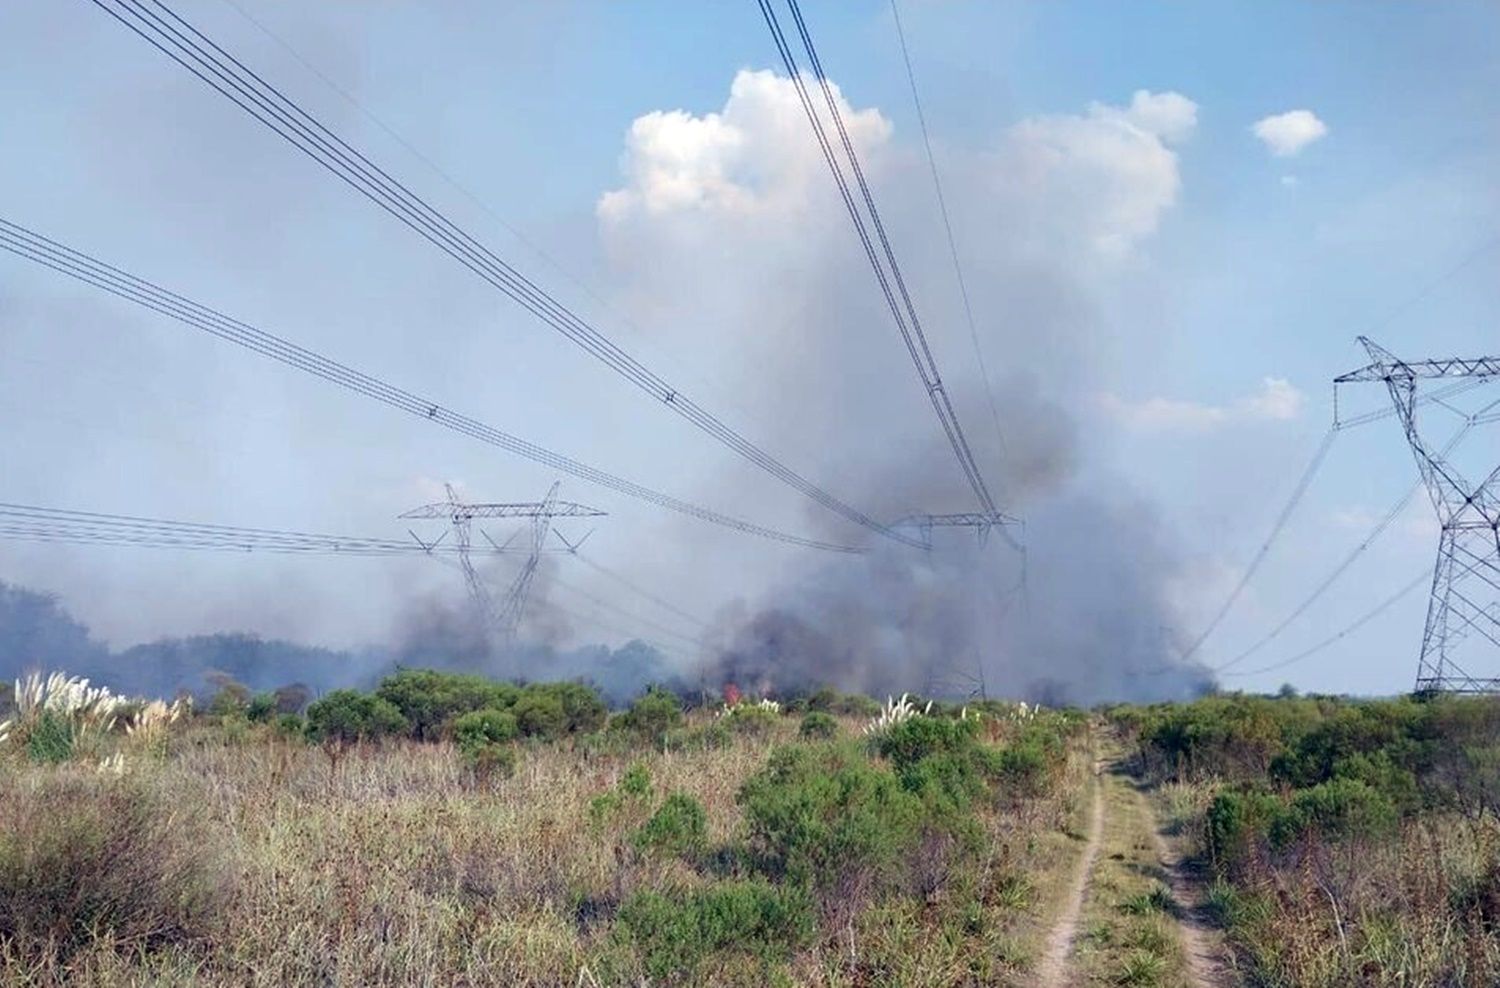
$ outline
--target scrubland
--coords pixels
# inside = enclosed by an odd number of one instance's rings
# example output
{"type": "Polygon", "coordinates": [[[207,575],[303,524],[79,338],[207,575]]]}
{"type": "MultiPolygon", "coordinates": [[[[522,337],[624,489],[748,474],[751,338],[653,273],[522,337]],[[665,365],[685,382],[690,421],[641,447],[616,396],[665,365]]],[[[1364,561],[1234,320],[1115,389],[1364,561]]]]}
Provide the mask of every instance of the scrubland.
{"type": "Polygon", "coordinates": [[[1084,716],[1003,705],[886,710],[826,691],[788,703],[683,710],[679,698],[657,690],[610,714],[590,690],[571,684],[522,687],[436,673],[404,672],[371,693],[331,693],[298,712],[306,697],[251,697],[230,690],[199,711],[110,700],[88,704],[59,684],[57,701],[25,696],[0,745],[0,983],[22,985],[1026,985],[1057,894],[1076,860],[1090,727],[1084,716]]]}
{"type": "Polygon", "coordinates": [[[1356,986],[1492,986],[1500,983],[1500,699],[1422,697],[1360,702],[1331,698],[1209,697],[1191,704],[1119,709],[1110,712],[1132,747],[1129,765],[1151,792],[1166,825],[1196,858],[1213,914],[1225,931],[1240,984],[1309,988],[1356,986]]]}

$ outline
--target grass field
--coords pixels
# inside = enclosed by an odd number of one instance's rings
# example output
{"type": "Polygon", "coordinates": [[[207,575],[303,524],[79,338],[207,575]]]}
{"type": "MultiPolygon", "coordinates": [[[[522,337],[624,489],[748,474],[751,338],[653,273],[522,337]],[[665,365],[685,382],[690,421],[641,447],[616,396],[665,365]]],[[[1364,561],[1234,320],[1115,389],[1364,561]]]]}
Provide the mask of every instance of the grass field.
{"type": "Polygon", "coordinates": [[[9,985],[458,985],[1161,986],[1479,986],[1500,983],[1500,844],[1495,702],[1211,697],[1192,704],[1060,713],[998,703],[961,707],[889,704],[823,691],[810,697],[684,710],[680,698],[654,690],[614,713],[577,684],[516,685],[408,670],[369,693],[336,692],[315,700],[225,692],[201,709],[117,699],[63,679],[19,683],[0,739],[0,982],[9,985]]]}

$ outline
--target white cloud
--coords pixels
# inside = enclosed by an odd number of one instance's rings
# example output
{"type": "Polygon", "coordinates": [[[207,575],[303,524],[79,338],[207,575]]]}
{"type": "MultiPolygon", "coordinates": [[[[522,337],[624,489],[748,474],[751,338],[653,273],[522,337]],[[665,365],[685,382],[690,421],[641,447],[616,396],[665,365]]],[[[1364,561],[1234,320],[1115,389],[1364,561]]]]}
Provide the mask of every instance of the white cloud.
{"type": "MultiPolygon", "coordinates": [[[[629,131],[623,158],[626,186],[603,194],[596,207],[604,224],[622,223],[634,217],[692,213],[749,215],[784,206],[803,192],[809,179],[819,178],[823,163],[791,81],[770,71],[741,70],[736,74],[723,110],[697,116],[682,110],[654,111],[634,120],[629,131]]],[[[835,85],[832,89],[853,142],[863,157],[888,142],[892,126],[876,109],[854,110],[835,85]]]]}
{"type": "Polygon", "coordinates": [[[1095,249],[1108,254],[1122,254],[1156,230],[1162,214],[1175,203],[1180,184],[1177,156],[1168,146],[1185,140],[1196,126],[1196,103],[1175,92],[1155,94],[1137,90],[1128,108],[1092,103],[1086,114],[1035,117],[1017,123],[1007,133],[996,175],[1008,186],[1001,191],[1051,210],[1045,226],[1056,237],[1081,237],[1095,249]]]}
{"type": "Polygon", "coordinates": [[[1135,125],[1148,132],[1157,135],[1169,143],[1179,143],[1187,139],[1197,124],[1197,103],[1174,91],[1154,94],[1146,90],[1136,90],[1126,114],[1135,125]]]}
{"type": "Polygon", "coordinates": [[[1158,397],[1132,402],[1107,393],[1101,397],[1101,403],[1107,412],[1130,427],[1150,431],[1204,432],[1237,423],[1291,421],[1299,416],[1305,403],[1304,394],[1285,379],[1266,377],[1259,392],[1225,405],[1216,405],[1184,400],[1158,397]]]}
{"type": "MultiPolygon", "coordinates": [[[[1085,113],[1031,117],[1010,127],[990,154],[950,157],[951,166],[977,185],[992,209],[1005,212],[1006,226],[1018,245],[1052,251],[1080,246],[1109,255],[1121,255],[1156,230],[1162,213],[1175,203],[1180,183],[1175,146],[1188,138],[1196,126],[1197,104],[1179,93],[1138,90],[1127,106],[1092,103],[1085,113]]],[[[677,226],[738,220],[763,224],[774,216],[808,229],[810,209],[838,208],[823,161],[791,81],[770,71],[740,70],[720,111],[697,115],[681,110],[655,111],[636,118],[628,133],[621,164],[626,183],[600,197],[596,210],[607,239],[624,239],[625,228],[659,237],[669,216],[677,226]]],[[[891,142],[892,126],[877,108],[855,110],[835,86],[835,97],[871,180],[909,163],[891,142]]],[[[893,193],[877,189],[883,200],[893,193]]]]}
{"type": "Polygon", "coordinates": [[[1273,155],[1280,157],[1294,156],[1307,146],[1328,134],[1327,125],[1308,109],[1296,109],[1281,114],[1268,116],[1256,122],[1252,127],[1253,134],[1263,142],[1273,155]]]}

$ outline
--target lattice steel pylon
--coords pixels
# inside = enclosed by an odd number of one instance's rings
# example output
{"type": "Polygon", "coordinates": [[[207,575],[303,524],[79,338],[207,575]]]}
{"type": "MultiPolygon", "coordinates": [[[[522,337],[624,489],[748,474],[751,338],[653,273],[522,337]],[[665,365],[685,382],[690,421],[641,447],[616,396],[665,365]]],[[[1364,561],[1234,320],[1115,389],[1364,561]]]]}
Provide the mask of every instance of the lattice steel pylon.
{"type": "MultiPolygon", "coordinates": [[[[554,482],[545,498],[538,502],[507,502],[471,503],[461,500],[452,486],[444,484],[448,500],[424,505],[399,515],[404,519],[440,518],[449,520],[454,534],[459,562],[472,601],[483,623],[506,642],[514,641],[531,586],[555,518],[600,517],[605,511],[556,498],[561,482],[554,482]],[[498,603],[472,561],[472,529],[474,519],[501,519],[526,518],[531,520],[529,551],[519,571],[498,603]]],[[[505,551],[510,543],[498,544],[481,528],[481,534],[496,553],[505,551]]],[[[568,552],[574,552],[583,540],[570,544],[560,533],[555,533],[568,552]]]]}
{"type": "MultiPolygon", "coordinates": [[[[1417,422],[1419,381],[1491,380],[1500,375],[1500,357],[1456,358],[1403,362],[1364,336],[1358,339],[1372,358],[1369,365],[1336,378],[1334,383],[1385,382],[1441,524],[1439,552],[1433,578],[1415,685],[1417,692],[1500,693],[1500,675],[1471,674],[1475,655],[1492,670],[1500,673],[1500,499],[1496,493],[1500,467],[1493,468],[1478,485],[1465,478],[1444,453],[1427,446],[1417,422]]],[[[1437,402],[1462,416],[1465,429],[1500,420],[1499,399],[1469,414],[1442,401],[1437,402]]]]}
{"type": "MultiPolygon", "coordinates": [[[[991,532],[998,529],[1007,544],[1019,553],[1020,567],[1018,582],[1005,596],[1004,607],[1009,610],[1016,601],[1024,602],[1026,587],[1027,557],[1024,545],[1011,534],[1009,527],[1021,524],[1016,519],[998,512],[916,513],[905,516],[890,524],[890,528],[900,531],[911,530],[916,532],[923,548],[930,551],[934,549],[933,532],[938,529],[970,529],[974,531],[981,546],[985,545],[991,532]]],[[[972,670],[964,668],[961,658],[955,655],[944,662],[930,663],[922,687],[923,693],[929,696],[958,696],[968,699],[989,699],[983,655],[976,651],[969,659],[972,663],[972,670]]]]}

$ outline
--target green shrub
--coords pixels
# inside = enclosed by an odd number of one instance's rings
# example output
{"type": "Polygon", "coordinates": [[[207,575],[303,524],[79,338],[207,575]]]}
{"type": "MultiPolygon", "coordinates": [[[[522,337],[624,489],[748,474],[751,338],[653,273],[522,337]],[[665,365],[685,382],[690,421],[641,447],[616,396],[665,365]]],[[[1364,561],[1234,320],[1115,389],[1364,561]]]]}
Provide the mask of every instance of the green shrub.
{"type": "Polygon", "coordinates": [[[652,780],[650,772],[646,765],[638,761],[631,764],[622,776],[618,785],[620,793],[636,798],[648,798],[652,791],[652,780]]]}
{"type": "Polygon", "coordinates": [[[561,698],[550,692],[537,689],[526,689],[511,708],[521,736],[551,740],[560,737],[566,729],[567,718],[561,698]]]}
{"type": "Polygon", "coordinates": [[[294,713],[287,713],[279,716],[276,720],[275,725],[278,734],[287,739],[300,738],[304,736],[306,729],[306,723],[303,717],[294,713]]]}
{"type": "Polygon", "coordinates": [[[1275,796],[1260,790],[1246,788],[1222,792],[1215,796],[1207,809],[1205,821],[1205,835],[1208,851],[1214,863],[1221,871],[1234,872],[1264,843],[1272,826],[1281,816],[1284,810],[1282,803],[1275,796]]]}
{"type": "Polygon", "coordinates": [[[799,728],[799,737],[808,740],[825,740],[835,738],[839,731],[839,725],[832,715],[818,710],[814,710],[803,718],[799,728]]]}
{"type": "Polygon", "coordinates": [[[160,946],[212,942],[222,901],[232,891],[201,803],[158,788],[134,776],[108,777],[52,773],[30,778],[0,777],[0,944],[6,953],[29,957],[66,957],[100,937],[109,937],[122,952],[145,952],[160,946]]]}
{"type": "Polygon", "coordinates": [[[1013,798],[1029,799],[1045,795],[1059,781],[1063,762],[1062,756],[1057,753],[1049,753],[1045,746],[1035,740],[1026,740],[1001,748],[995,759],[995,771],[1002,789],[1013,798]]]}
{"type": "Polygon", "coordinates": [[[394,705],[382,697],[351,690],[336,690],[310,705],[306,717],[308,737],[315,741],[346,743],[377,738],[408,731],[408,721],[394,705]]]}
{"type": "Polygon", "coordinates": [[[277,714],[276,697],[270,693],[263,692],[254,695],[247,704],[244,711],[246,718],[253,722],[262,723],[269,722],[277,714]]]}
{"type": "Polygon", "coordinates": [[[516,716],[510,711],[487,709],[468,713],[457,718],[453,723],[454,743],[466,755],[482,747],[502,744],[515,738],[519,732],[516,716]]]}
{"type": "Polygon", "coordinates": [[[707,961],[720,950],[749,954],[767,963],[787,957],[793,949],[810,941],[814,932],[813,912],[806,896],[795,889],[780,888],[759,879],[718,884],[675,897],[649,891],[637,893],[622,904],[618,916],[617,937],[635,947],[648,974],[655,979],[701,983],[698,974],[707,961]]]}
{"type": "Polygon", "coordinates": [[[771,874],[826,890],[847,882],[860,885],[882,884],[900,875],[906,856],[920,841],[926,817],[921,799],[904,789],[895,776],[848,750],[791,746],[774,750],[765,768],[746,780],[737,798],[745,811],[751,844],[771,874]]]}
{"type": "Polygon", "coordinates": [[[1389,798],[1358,779],[1334,779],[1293,794],[1289,809],[1276,819],[1271,828],[1272,843],[1277,847],[1286,847],[1305,836],[1314,834],[1324,839],[1339,840],[1360,836],[1376,836],[1390,830],[1396,821],[1395,808],[1389,798]]]}
{"type": "Polygon", "coordinates": [[[773,733],[779,721],[779,716],[771,710],[748,704],[744,704],[734,708],[718,717],[717,721],[722,723],[736,735],[765,739],[773,733]]]}
{"type": "Polygon", "coordinates": [[[707,844],[707,815],[700,802],[683,793],[674,792],[632,837],[632,842],[638,851],[665,856],[693,859],[701,855],[707,844]]]}
{"type": "Polygon", "coordinates": [[[495,682],[476,675],[447,673],[434,670],[404,669],[382,679],[376,691],[377,695],[394,706],[408,722],[413,736],[423,739],[436,739],[449,722],[463,714],[487,708],[507,709],[520,697],[520,689],[512,684],[495,682]]]}
{"type": "Polygon", "coordinates": [[[616,718],[622,728],[635,735],[641,740],[655,744],[660,742],[667,731],[678,726],[681,720],[681,708],[679,698],[669,691],[653,688],[634,701],[628,710],[616,718]]]}
{"type": "Polygon", "coordinates": [[[977,719],[963,720],[917,715],[890,727],[875,738],[874,747],[880,755],[890,760],[896,770],[900,771],[931,755],[953,753],[968,753],[974,750],[977,743],[979,723],[977,719]]]}
{"type": "Polygon", "coordinates": [[[542,690],[554,696],[561,702],[564,718],[564,730],[570,734],[585,734],[597,731],[604,727],[608,718],[608,708],[597,692],[593,689],[580,683],[562,682],[527,688],[531,690],[542,690]]]}
{"type": "Polygon", "coordinates": [[[220,684],[218,690],[210,701],[207,711],[210,715],[218,717],[244,717],[252,699],[252,694],[248,687],[225,676],[217,675],[212,677],[220,684]]]}

